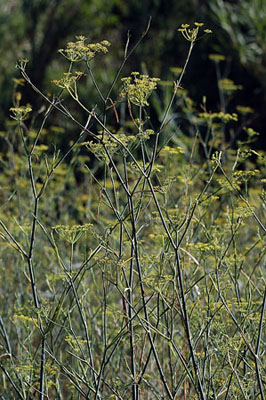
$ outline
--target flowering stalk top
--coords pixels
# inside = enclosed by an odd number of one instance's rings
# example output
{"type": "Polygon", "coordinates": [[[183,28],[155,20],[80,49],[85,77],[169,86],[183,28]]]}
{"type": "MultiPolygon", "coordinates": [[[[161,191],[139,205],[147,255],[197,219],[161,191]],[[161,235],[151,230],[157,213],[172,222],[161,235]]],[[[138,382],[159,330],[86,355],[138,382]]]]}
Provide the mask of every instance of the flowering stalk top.
{"type": "MultiPolygon", "coordinates": [[[[194,22],[194,27],[192,28],[191,29],[189,24],[182,24],[178,31],[181,32],[185,39],[193,43],[194,42],[202,37],[198,38],[199,29],[204,25],[204,23],[194,22]]],[[[204,29],[204,33],[209,34],[213,32],[209,29],[204,29]]]]}
{"type": "Polygon", "coordinates": [[[130,77],[126,77],[121,79],[123,86],[120,95],[122,97],[127,96],[130,102],[138,106],[148,106],[149,104],[147,100],[151,94],[153,90],[157,89],[157,82],[161,79],[157,78],[151,78],[147,75],[140,75],[139,72],[132,72],[130,77]]]}
{"type": "Polygon", "coordinates": [[[58,51],[67,59],[72,62],[78,62],[83,60],[85,61],[89,61],[96,56],[96,54],[101,52],[105,54],[108,52],[108,48],[110,45],[110,41],[104,40],[98,43],[94,43],[90,44],[85,43],[87,37],[81,36],[77,36],[75,42],[71,42],[67,43],[66,49],[59,49],[58,51]]]}

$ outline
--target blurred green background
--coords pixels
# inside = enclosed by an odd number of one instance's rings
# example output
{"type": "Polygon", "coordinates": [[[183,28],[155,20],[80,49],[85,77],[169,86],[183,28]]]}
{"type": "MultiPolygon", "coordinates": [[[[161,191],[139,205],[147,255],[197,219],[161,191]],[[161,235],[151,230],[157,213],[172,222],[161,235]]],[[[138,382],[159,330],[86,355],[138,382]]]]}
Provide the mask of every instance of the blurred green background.
{"type": "MultiPolygon", "coordinates": [[[[199,105],[203,96],[207,96],[207,109],[218,112],[221,104],[218,91],[215,63],[209,59],[209,54],[220,54],[225,56],[225,60],[219,63],[221,78],[227,78],[243,88],[234,91],[233,95],[228,97],[227,107],[229,112],[235,112],[237,106],[248,106],[255,110],[247,115],[248,123],[262,135],[257,140],[256,148],[266,149],[262,133],[266,124],[265,101],[266,78],[265,73],[266,51],[266,0],[241,1],[207,0],[167,0],[45,0],[1,0],[0,19],[0,130],[4,132],[12,101],[12,95],[14,84],[12,78],[20,76],[15,66],[18,58],[25,57],[30,60],[27,71],[33,83],[46,93],[56,91],[50,81],[59,77],[66,71],[67,65],[63,57],[58,54],[57,50],[80,34],[87,37],[89,42],[96,42],[107,38],[111,43],[109,54],[100,61],[101,70],[95,69],[96,76],[104,85],[111,81],[123,57],[123,53],[128,30],[131,36],[130,47],[136,42],[147,25],[148,19],[152,17],[151,26],[148,34],[129,60],[123,73],[124,77],[132,71],[148,72],[150,76],[160,77],[164,81],[172,81],[177,78],[170,70],[174,67],[183,67],[189,44],[176,29],[183,23],[204,22],[206,27],[212,30],[213,34],[198,42],[195,48],[182,84],[192,99],[199,105]]],[[[42,105],[42,101],[29,87],[24,86],[22,92],[22,104],[31,103],[37,111],[42,105]]],[[[86,93],[88,104],[93,105],[96,100],[94,91],[86,93]]]]}

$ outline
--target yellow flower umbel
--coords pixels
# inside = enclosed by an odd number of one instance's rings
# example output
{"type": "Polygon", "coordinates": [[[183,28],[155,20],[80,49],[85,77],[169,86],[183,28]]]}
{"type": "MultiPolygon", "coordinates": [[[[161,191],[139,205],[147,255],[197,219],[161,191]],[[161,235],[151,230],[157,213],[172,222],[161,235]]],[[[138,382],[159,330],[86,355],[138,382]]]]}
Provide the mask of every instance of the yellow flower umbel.
{"type": "Polygon", "coordinates": [[[22,106],[9,108],[12,113],[11,117],[19,122],[21,122],[25,120],[29,117],[29,115],[32,110],[31,106],[29,105],[25,106],[22,106]]]}
{"type": "Polygon", "coordinates": [[[151,94],[153,90],[157,89],[157,82],[161,79],[157,78],[151,78],[147,75],[140,75],[139,72],[132,72],[130,77],[122,78],[123,86],[120,95],[122,97],[127,96],[130,102],[138,106],[148,106],[149,104],[147,100],[151,94]]]}
{"type": "Polygon", "coordinates": [[[208,57],[208,58],[216,63],[218,63],[225,60],[227,58],[224,55],[220,54],[210,54],[208,57]]]}
{"type": "MultiPolygon", "coordinates": [[[[194,27],[192,28],[191,29],[189,24],[182,24],[180,29],[177,30],[181,32],[185,39],[193,43],[197,40],[199,40],[202,36],[199,38],[198,36],[199,30],[204,24],[205,23],[194,22],[194,27]]],[[[207,34],[209,34],[213,32],[209,29],[204,29],[204,33],[207,34]]]]}
{"type": "Polygon", "coordinates": [[[74,75],[72,72],[70,72],[64,73],[62,78],[58,80],[53,80],[52,83],[53,83],[59,87],[75,93],[76,91],[76,86],[77,82],[83,74],[82,72],[78,71],[76,71],[74,75]]]}
{"type": "Polygon", "coordinates": [[[75,42],[71,42],[67,43],[66,49],[59,49],[58,51],[71,62],[78,62],[83,60],[85,61],[89,61],[95,57],[97,53],[103,52],[104,54],[108,52],[108,48],[110,44],[106,39],[98,43],[94,43],[90,44],[85,43],[87,37],[81,36],[77,36],[75,42]]]}
{"type": "Polygon", "coordinates": [[[83,225],[71,225],[73,226],[65,225],[58,225],[51,228],[56,231],[63,239],[72,244],[76,243],[85,231],[86,232],[91,231],[91,229],[93,225],[91,224],[87,224],[83,225]]]}

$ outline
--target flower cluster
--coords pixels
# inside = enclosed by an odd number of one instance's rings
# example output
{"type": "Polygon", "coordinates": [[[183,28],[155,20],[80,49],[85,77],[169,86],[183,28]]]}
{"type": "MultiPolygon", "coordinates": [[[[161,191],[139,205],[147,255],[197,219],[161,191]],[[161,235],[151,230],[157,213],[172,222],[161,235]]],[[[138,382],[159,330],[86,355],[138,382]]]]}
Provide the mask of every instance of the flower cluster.
{"type": "Polygon", "coordinates": [[[83,60],[85,61],[89,61],[95,57],[97,53],[104,53],[104,54],[108,52],[108,48],[111,44],[106,39],[98,43],[86,44],[86,37],[82,36],[77,36],[75,42],[71,42],[67,43],[66,49],[59,49],[58,51],[67,59],[72,62],[78,62],[83,60]]]}
{"type": "Polygon", "coordinates": [[[80,78],[83,74],[82,72],[78,71],[74,74],[70,72],[64,73],[62,78],[58,80],[53,80],[52,83],[63,89],[67,89],[68,91],[73,90],[75,91],[76,85],[76,83],[80,78]]]}
{"type": "Polygon", "coordinates": [[[128,147],[133,143],[136,141],[136,137],[132,135],[127,135],[123,133],[121,133],[117,132],[114,137],[111,137],[105,136],[101,142],[102,143],[98,143],[91,141],[84,142],[79,145],[84,146],[86,146],[88,150],[92,152],[97,158],[101,160],[105,160],[107,162],[109,161],[108,154],[107,154],[105,149],[108,149],[109,153],[113,154],[119,150],[121,149],[121,144],[122,142],[124,146],[128,147]]]}
{"type": "Polygon", "coordinates": [[[167,145],[165,145],[162,150],[160,154],[162,156],[168,156],[175,155],[184,154],[184,150],[183,148],[179,146],[171,147],[167,145]]]}
{"type": "Polygon", "coordinates": [[[251,107],[238,105],[236,106],[236,110],[240,113],[244,115],[251,113],[251,114],[255,112],[254,111],[251,107]]]}
{"type": "MultiPolygon", "coordinates": [[[[199,39],[198,36],[199,30],[204,24],[205,23],[194,22],[194,27],[190,29],[190,25],[188,24],[182,24],[178,31],[181,32],[185,39],[191,42],[194,42],[199,39]]],[[[204,33],[209,34],[213,32],[209,29],[204,29],[204,33]]]]}
{"type": "Polygon", "coordinates": [[[216,239],[216,241],[214,240],[211,244],[210,242],[204,243],[205,242],[190,243],[187,245],[191,248],[193,248],[196,250],[197,250],[202,253],[216,251],[221,249],[221,247],[218,243],[216,239]]]}
{"type": "Polygon", "coordinates": [[[157,78],[151,78],[147,75],[140,75],[139,72],[132,72],[130,77],[126,77],[121,79],[123,86],[120,95],[122,97],[127,96],[130,102],[138,106],[148,106],[149,104],[147,100],[151,94],[153,90],[157,89],[157,82],[161,79],[157,78]]]}
{"type": "Polygon", "coordinates": [[[9,108],[12,113],[11,118],[12,118],[20,122],[21,122],[28,118],[29,114],[32,110],[31,106],[27,105],[28,106],[22,106],[9,108]]]}
{"type": "Polygon", "coordinates": [[[209,54],[208,58],[216,63],[220,63],[218,62],[223,61],[227,58],[224,55],[220,54],[209,54]]]}
{"type": "Polygon", "coordinates": [[[225,78],[220,80],[219,80],[218,84],[219,84],[220,89],[224,91],[230,92],[243,89],[241,85],[236,85],[231,79],[225,78]]]}
{"type": "Polygon", "coordinates": [[[83,225],[75,225],[71,226],[67,225],[58,225],[51,228],[56,231],[63,239],[72,244],[76,243],[82,235],[85,231],[86,232],[90,231],[93,225],[91,224],[87,224],[83,225]]]}
{"type": "Polygon", "coordinates": [[[199,113],[198,116],[200,119],[205,120],[210,122],[215,119],[219,119],[224,122],[226,123],[230,121],[238,121],[238,115],[235,113],[229,114],[231,113],[217,112],[219,113],[204,112],[203,113],[199,113]]]}
{"type": "Polygon", "coordinates": [[[146,129],[145,131],[142,131],[137,134],[137,137],[141,138],[143,140],[147,140],[151,137],[150,136],[155,134],[154,130],[150,129],[146,129]]]}

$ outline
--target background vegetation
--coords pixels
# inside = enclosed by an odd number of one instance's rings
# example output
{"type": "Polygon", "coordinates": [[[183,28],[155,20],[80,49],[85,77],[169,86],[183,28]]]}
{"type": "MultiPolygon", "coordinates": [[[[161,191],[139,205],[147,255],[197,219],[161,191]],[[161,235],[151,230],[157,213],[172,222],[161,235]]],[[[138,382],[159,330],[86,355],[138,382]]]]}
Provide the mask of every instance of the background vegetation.
{"type": "Polygon", "coordinates": [[[265,34],[264,1],[229,2],[214,0],[206,2],[116,1],[15,1],[3,1],[1,16],[1,68],[0,239],[0,271],[2,278],[0,288],[0,399],[39,399],[265,399],[265,359],[265,152],[263,139],[265,92],[265,34]],[[205,26],[213,31],[212,35],[204,35],[205,26]]]}

